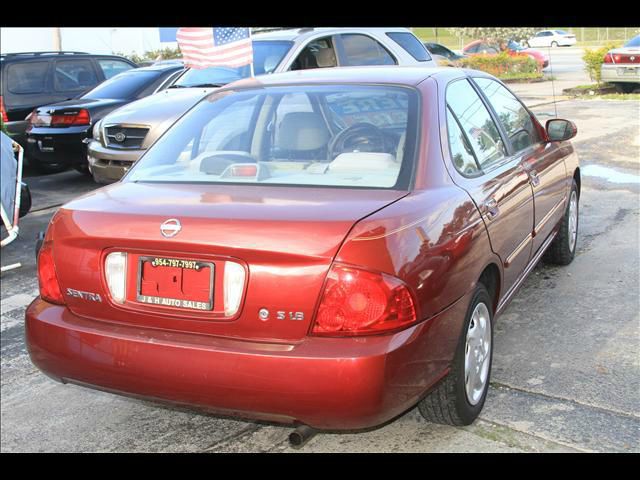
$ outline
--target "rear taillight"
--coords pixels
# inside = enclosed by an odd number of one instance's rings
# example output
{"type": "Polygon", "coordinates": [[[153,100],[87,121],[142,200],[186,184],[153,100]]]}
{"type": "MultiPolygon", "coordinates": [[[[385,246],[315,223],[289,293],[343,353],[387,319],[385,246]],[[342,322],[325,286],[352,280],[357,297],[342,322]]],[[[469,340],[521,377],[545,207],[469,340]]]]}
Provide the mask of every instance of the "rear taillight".
{"type": "Polygon", "coordinates": [[[105,260],[105,276],[108,288],[112,299],[120,304],[124,303],[126,296],[126,285],[127,263],[127,254],[123,252],[113,252],[108,254],[105,260]]]}
{"type": "Polygon", "coordinates": [[[329,272],[312,331],[313,335],[340,336],[349,336],[382,333],[407,327],[417,321],[416,309],[413,298],[407,286],[399,279],[382,273],[372,272],[341,264],[334,264],[329,272]]]}
{"type": "Polygon", "coordinates": [[[2,95],[0,95],[0,113],[3,123],[7,123],[9,121],[7,113],[5,109],[2,95]]]}
{"type": "Polygon", "coordinates": [[[90,115],[88,109],[81,109],[76,112],[67,112],[59,114],[54,114],[51,119],[51,126],[54,127],[77,126],[90,125],[91,121],[90,115]]]}
{"type": "Polygon", "coordinates": [[[42,299],[51,303],[60,304],[65,303],[61,292],[56,273],[53,258],[53,242],[45,242],[40,250],[38,257],[38,276],[40,295],[42,299]]]}
{"type": "Polygon", "coordinates": [[[240,306],[245,284],[245,270],[243,266],[238,263],[226,260],[224,268],[224,311],[226,316],[232,316],[236,314],[240,306]]]}
{"type": "Polygon", "coordinates": [[[611,53],[607,53],[604,58],[604,63],[614,63],[613,57],[611,53]]]}

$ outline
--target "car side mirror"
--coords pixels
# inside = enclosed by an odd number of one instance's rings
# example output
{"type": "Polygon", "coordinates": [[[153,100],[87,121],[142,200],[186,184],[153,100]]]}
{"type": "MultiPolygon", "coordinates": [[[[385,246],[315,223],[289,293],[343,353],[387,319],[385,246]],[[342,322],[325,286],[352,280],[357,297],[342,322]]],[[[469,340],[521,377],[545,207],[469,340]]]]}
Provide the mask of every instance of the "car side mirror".
{"type": "Polygon", "coordinates": [[[550,141],[565,141],[575,137],[577,134],[577,128],[575,124],[569,120],[559,119],[551,119],[546,122],[546,129],[548,137],[550,141]]]}

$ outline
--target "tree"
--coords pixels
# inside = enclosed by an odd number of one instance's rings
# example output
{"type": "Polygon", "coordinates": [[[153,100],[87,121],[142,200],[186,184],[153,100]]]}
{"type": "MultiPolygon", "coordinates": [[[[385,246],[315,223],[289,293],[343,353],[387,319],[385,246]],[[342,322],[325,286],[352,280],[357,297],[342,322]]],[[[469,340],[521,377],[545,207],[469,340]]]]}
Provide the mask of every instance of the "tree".
{"type": "Polygon", "coordinates": [[[527,27],[464,27],[462,28],[448,28],[450,32],[459,37],[468,37],[483,40],[492,43],[502,44],[506,45],[509,40],[513,40],[517,42],[531,38],[540,29],[527,27]]]}

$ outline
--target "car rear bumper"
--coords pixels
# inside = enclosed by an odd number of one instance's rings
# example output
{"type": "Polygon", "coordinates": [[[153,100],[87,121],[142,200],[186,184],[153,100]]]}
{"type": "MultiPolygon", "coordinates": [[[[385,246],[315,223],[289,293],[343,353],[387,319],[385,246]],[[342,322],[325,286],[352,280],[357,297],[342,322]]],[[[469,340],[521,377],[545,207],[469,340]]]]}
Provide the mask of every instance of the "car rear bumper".
{"type": "Polygon", "coordinates": [[[601,80],[604,82],[609,82],[640,83],[640,64],[626,65],[628,64],[603,64],[601,68],[601,80]]]}
{"type": "Polygon", "coordinates": [[[96,180],[102,183],[111,183],[120,180],[132,165],[141,157],[145,150],[118,150],[104,147],[102,144],[96,141],[91,141],[88,147],[88,161],[93,175],[96,180]]]}
{"type": "Polygon", "coordinates": [[[423,395],[447,373],[453,357],[469,297],[465,296],[446,311],[413,327],[394,334],[356,338],[335,338],[307,337],[296,343],[289,344],[248,341],[134,327],[91,320],[74,315],[68,308],[48,303],[38,298],[28,307],[25,320],[26,342],[33,363],[52,378],[117,393],[189,406],[227,415],[284,423],[303,423],[319,429],[359,429],[379,425],[399,415],[417,403],[423,395]]]}
{"type": "Polygon", "coordinates": [[[82,142],[87,136],[87,128],[68,130],[72,129],[51,128],[49,132],[48,129],[40,128],[36,134],[33,130],[27,132],[26,145],[27,143],[27,153],[41,163],[53,164],[79,165],[86,162],[86,145],[82,142]]]}

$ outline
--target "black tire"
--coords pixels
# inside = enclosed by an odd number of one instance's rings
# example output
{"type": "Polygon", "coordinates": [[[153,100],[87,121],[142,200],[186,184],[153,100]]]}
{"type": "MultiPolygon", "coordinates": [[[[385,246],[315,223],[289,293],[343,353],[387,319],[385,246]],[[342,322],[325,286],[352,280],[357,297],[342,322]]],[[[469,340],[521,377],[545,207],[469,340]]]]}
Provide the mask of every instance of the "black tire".
{"type": "Polygon", "coordinates": [[[45,163],[32,159],[31,163],[37,172],[41,174],[51,174],[60,173],[65,171],[70,167],[66,164],[49,164],[45,163]]]}
{"type": "Polygon", "coordinates": [[[558,47],[558,43],[555,41],[554,40],[551,44],[552,49],[553,48],[557,48],[558,47]]]}
{"type": "Polygon", "coordinates": [[[617,92],[620,93],[632,93],[638,86],[637,84],[631,83],[615,83],[615,87],[617,92]]]}
{"type": "Polygon", "coordinates": [[[78,171],[78,172],[90,177],[92,176],[91,172],[90,172],[88,164],[80,164],[73,166],[74,170],[78,171]]]}
{"type": "Polygon", "coordinates": [[[568,265],[574,260],[577,243],[577,239],[579,228],[579,197],[576,182],[572,179],[572,187],[564,216],[561,221],[558,233],[545,254],[545,260],[551,263],[561,265],[568,265]],[[570,227],[570,213],[571,199],[574,194],[576,199],[576,235],[572,246],[570,227]]]}
{"type": "Polygon", "coordinates": [[[492,303],[490,296],[486,288],[482,283],[478,283],[469,306],[465,319],[450,373],[439,384],[431,393],[417,405],[421,414],[428,422],[456,426],[469,425],[478,417],[483,407],[489,387],[493,354],[493,311],[491,307],[492,303]],[[473,312],[480,303],[484,303],[488,310],[491,329],[491,339],[489,353],[489,368],[484,390],[478,402],[474,405],[469,402],[465,389],[465,354],[467,333],[473,312]]]}

